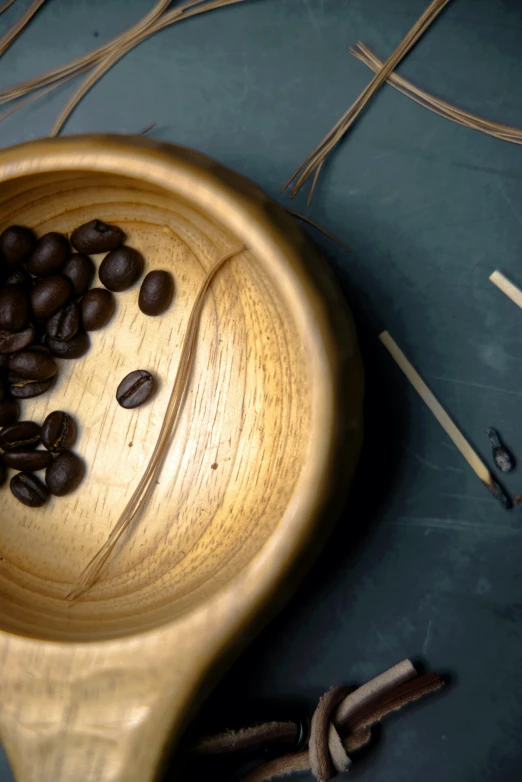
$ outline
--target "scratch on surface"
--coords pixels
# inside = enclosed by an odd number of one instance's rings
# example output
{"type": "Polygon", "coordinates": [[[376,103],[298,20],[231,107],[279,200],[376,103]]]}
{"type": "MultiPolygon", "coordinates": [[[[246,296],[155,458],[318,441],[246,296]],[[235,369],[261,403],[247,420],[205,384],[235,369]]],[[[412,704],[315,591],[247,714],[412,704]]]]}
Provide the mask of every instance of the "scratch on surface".
{"type": "Polygon", "coordinates": [[[422,652],[425,657],[427,654],[429,644],[431,640],[431,638],[432,620],[429,620],[427,626],[426,633],[424,641],[422,648],[422,652]]]}
{"type": "Polygon", "coordinates": [[[502,185],[502,181],[499,177],[498,186],[498,190],[501,195],[509,208],[512,214],[515,218],[520,228],[522,228],[522,219],[518,213],[510,199],[507,195],[502,185]]]}
{"type": "Polygon", "coordinates": [[[467,386],[484,390],[499,392],[520,397],[522,397],[522,392],[478,383],[439,376],[433,376],[429,375],[427,379],[467,386]]]}
{"type": "Polygon", "coordinates": [[[401,443],[401,447],[410,454],[422,464],[434,470],[441,471],[440,467],[430,462],[426,459],[418,454],[412,449],[403,443],[401,443]]]}
{"type": "Polygon", "coordinates": [[[414,517],[404,516],[397,518],[395,522],[391,522],[391,526],[397,526],[418,527],[428,529],[436,529],[449,532],[470,532],[484,534],[491,536],[502,536],[509,535],[520,536],[522,528],[505,524],[481,522],[477,522],[466,520],[450,519],[431,517],[414,517]]]}
{"type": "Polygon", "coordinates": [[[303,0],[304,4],[306,8],[312,25],[318,34],[321,35],[321,31],[309,0],[303,0]]]}

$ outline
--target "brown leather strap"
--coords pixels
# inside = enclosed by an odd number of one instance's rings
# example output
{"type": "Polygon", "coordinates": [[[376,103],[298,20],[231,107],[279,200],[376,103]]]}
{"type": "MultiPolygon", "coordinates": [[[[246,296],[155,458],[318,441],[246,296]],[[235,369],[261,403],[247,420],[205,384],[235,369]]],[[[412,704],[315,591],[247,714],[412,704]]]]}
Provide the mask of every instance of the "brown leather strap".
{"type": "MultiPolygon", "coordinates": [[[[432,673],[419,677],[409,661],[404,661],[351,693],[343,686],[332,687],[320,700],[312,720],[308,749],[302,752],[294,752],[268,762],[254,770],[245,778],[243,782],[265,782],[292,773],[311,770],[319,782],[329,782],[337,772],[347,770],[352,762],[347,753],[356,751],[367,744],[371,737],[371,728],[389,714],[429,694],[441,689],[443,682],[438,674],[432,673]]],[[[269,744],[284,744],[295,743],[299,735],[299,726],[291,722],[271,722],[238,731],[230,731],[200,740],[192,749],[199,754],[219,754],[269,744]]]]}

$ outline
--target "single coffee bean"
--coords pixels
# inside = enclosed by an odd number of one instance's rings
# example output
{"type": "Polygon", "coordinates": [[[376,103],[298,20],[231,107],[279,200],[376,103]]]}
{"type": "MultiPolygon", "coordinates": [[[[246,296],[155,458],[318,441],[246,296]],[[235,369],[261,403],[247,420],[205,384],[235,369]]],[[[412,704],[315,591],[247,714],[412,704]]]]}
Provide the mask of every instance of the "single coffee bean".
{"type": "Polygon", "coordinates": [[[105,287],[114,292],[120,292],[128,289],[138,280],[142,273],[144,263],[141,254],[136,250],[126,246],[122,246],[108,253],[108,254],[101,263],[98,274],[100,280],[105,287]]]}
{"type": "Polygon", "coordinates": [[[31,507],[41,507],[47,500],[49,495],[49,491],[45,485],[35,476],[30,473],[20,472],[11,479],[10,486],[11,491],[15,498],[25,505],[31,507]]]}
{"type": "Polygon", "coordinates": [[[95,219],[75,229],[71,235],[71,242],[74,248],[81,253],[95,253],[108,252],[117,248],[122,245],[126,237],[122,230],[115,226],[107,224],[97,219],[95,219]]]}
{"type": "Polygon", "coordinates": [[[51,338],[60,341],[67,341],[74,337],[78,330],[80,323],[80,314],[78,306],[75,302],[69,301],[48,320],[46,326],[47,332],[51,338]]]}
{"type": "Polygon", "coordinates": [[[142,282],[139,294],[138,302],[140,310],[146,315],[155,316],[164,313],[170,305],[174,294],[174,281],[171,274],[167,271],[161,270],[155,270],[148,273],[142,282]]]}
{"type": "Polygon", "coordinates": [[[23,266],[19,266],[12,271],[8,276],[5,281],[5,285],[21,285],[27,288],[31,283],[31,278],[30,276],[23,266]]]}
{"type": "Polygon", "coordinates": [[[9,373],[19,378],[31,380],[46,380],[54,376],[57,372],[57,363],[48,355],[43,351],[27,349],[14,354],[11,357],[8,365],[9,373]]]}
{"type": "MultiPolygon", "coordinates": [[[[36,397],[43,394],[51,388],[54,383],[56,375],[53,377],[42,381],[25,379],[13,377],[9,378],[9,391],[12,397],[19,399],[27,399],[36,397]]],[[[68,344],[66,343],[57,343],[60,344],[68,344]]]]}
{"type": "Polygon", "coordinates": [[[62,411],[54,411],[48,415],[42,426],[41,435],[42,444],[50,451],[55,452],[61,452],[69,449],[75,444],[77,433],[76,421],[67,413],[62,411]]]}
{"type": "Polygon", "coordinates": [[[31,230],[27,228],[19,226],[10,226],[0,235],[0,250],[9,266],[15,266],[26,261],[32,252],[36,243],[36,238],[31,230]]]}
{"type": "Polygon", "coordinates": [[[41,436],[41,429],[40,425],[32,421],[21,421],[4,427],[0,431],[0,448],[5,451],[9,451],[19,449],[24,449],[26,450],[39,444],[41,436]]]}
{"type": "Polygon", "coordinates": [[[0,289],[0,329],[12,331],[16,331],[24,328],[28,319],[29,311],[29,303],[26,291],[21,285],[13,284],[4,287],[0,289]]]}
{"type": "Polygon", "coordinates": [[[5,465],[19,471],[36,471],[47,468],[52,461],[52,455],[49,451],[39,450],[21,450],[11,451],[4,453],[3,460],[5,465]]]}
{"type": "Polygon", "coordinates": [[[45,343],[50,350],[53,356],[63,359],[76,359],[82,357],[89,350],[90,342],[87,332],[79,331],[75,336],[66,342],[62,342],[55,340],[48,336],[46,338],[45,343]]]}
{"type": "Polygon", "coordinates": [[[115,311],[115,298],[111,292],[105,289],[99,288],[93,288],[84,295],[81,301],[81,315],[83,328],[87,331],[97,330],[103,327],[108,323],[115,311]]]}
{"type": "Polygon", "coordinates": [[[63,306],[71,294],[71,286],[68,280],[59,276],[50,276],[45,278],[37,280],[30,292],[32,309],[36,318],[49,318],[63,306]]]}
{"type": "Polygon", "coordinates": [[[65,264],[62,269],[62,275],[69,280],[72,286],[74,295],[78,297],[83,295],[89,289],[95,274],[95,266],[92,260],[88,256],[81,254],[73,254],[65,264]]]}
{"type": "Polygon", "coordinates": [[[15,332],[4,330],[0,330],[0,354],[11,354],[16,352],[22,350],[32,343],[35,337],[35,331],[33,326],[30,323],[26,328],[21,331],[15,332]]]}
{"type": "Polygon", "coordinates": [[[153,376],[145,370],[136,370],[127,375],[121,382],[117,388],[116,397],[119,404],[126,409],[131,409],[139,406],[146,402],[152,395],[156,388],[156,382],[153,376]]]}
{"type": "Polygon", "coordinates": [[[83,478],[85,471],[85,467],[83,461],[73,453],[68,451],[59,454],[57,458],[47,467],[45,478],[46,484],[52,494],[58,496],[62,496],[75,490],[83,478]]]}
{"type": "Polygon", "coordinates": [[[3,427],[14,423],[18,420],[20,413],[20,409],[18,401],[8,396],[0,401],[0,426],[3,427]]]}
{"type": "Polygon", "coordinates": [[[54,232],[49,232],[43,236],[38,240],[29,260],[27,266],[30,273],[38,277],[54,274],[64,265],[70,254],[70,246],[66,237],[60,233],[54,232]]]}

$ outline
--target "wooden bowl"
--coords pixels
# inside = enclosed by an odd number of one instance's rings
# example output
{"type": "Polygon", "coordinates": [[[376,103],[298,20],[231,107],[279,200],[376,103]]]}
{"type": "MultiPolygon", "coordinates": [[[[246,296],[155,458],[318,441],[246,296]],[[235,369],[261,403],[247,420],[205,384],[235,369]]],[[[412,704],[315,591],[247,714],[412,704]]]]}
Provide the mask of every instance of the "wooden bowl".
{"type": "Polygon", "coordinates": [[[77,449],[87,465],[87,476],[77,491],[35,510],[19,504],[4,485],[1,496],[0,549],[0,652],[4,667],[0,683],[0,734],[18,781],[146,782],[155,775],[168,737],[178,734],[209,684],[283,600],[325,536],[352,475],[361,441],[362,369],[349,314],[316,250],[284,210],[249,182],[198,153],[136,137],[84,136],[31,142],[0,152],[0,231],[12,223],[30,226],[40,235],[52,229],[67,233],[95,217],[123,226],[129,242],[146,257],[146,269],[169,268],[176,280],[176,298],[164,317],[148,318],[137,309],[138,286],[117,296],[117,313],[107,328],[92,334],[92,349],[82,360],[60,362],[58,383],[50,393],[24,403],[22,418],[40,421],[54,408],[69,411],[81,425],[77,449]],[[226,249],[243,244],[248,248],[217,275],[205,304],[189,392],[170,452],[147,510],[123,539],[93,589],[73,605],[64,598],[93,554],[102,545],[142,474],[157,437],[176,370],[184,328],[204,272],[226,249]],[[152,370],[161,381],[155,400],[133,411],[120,408],[115,399],[116,386],[128,372],[138,368],[152,370]]]}

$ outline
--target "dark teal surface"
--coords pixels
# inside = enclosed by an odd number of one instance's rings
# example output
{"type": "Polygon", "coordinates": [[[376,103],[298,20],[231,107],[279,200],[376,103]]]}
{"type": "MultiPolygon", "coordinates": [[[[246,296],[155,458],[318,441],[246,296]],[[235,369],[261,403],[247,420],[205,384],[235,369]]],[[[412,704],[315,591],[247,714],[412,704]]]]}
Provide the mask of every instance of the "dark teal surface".
{"type": "MultiPolygon", "coordinates": [[[[359,782],[513,782],[522,774],[522,571],[522,512],[505,512],[486,491],[376,340],[381,328],[388,328],[482,455],[491,459],[484,428],[494,425],[522,460],[522,313],[488,282],[489,273],[499,267],[522,285],[522,148],[453,125],[385,86],[327,166],[309,214],[353,247],[349,255],[315,235],[337,273],[355,312],[368,371],[367,440],[353,498],[324,555],[291,604],[247,651],[212,697],[201,719],[204,726],[225,727],[256,716],[291,714],[296,706],[312,709],[319,696],[334,683],[361,683],[407,656],[450,675],[446,692],[387,721],[372,749],[356,762],[351,777],[359,782]]],[[[360,37],[382,56],[389,54],[426,7],[428,0],[248,0],[244,4],[177,25],[146,42],[112,70],[75,111],[64,132],[136,132],[156,121],[154,137],[198,148],[257,182],[285,204],[279,187],[370,80],[370,72],[347,53],[360,37]]],[[[522,3],[505,0],[454,0],[399,70],[422,87],[480,114],[522,127],[522,3]]],[[[152,7],[152,0],[48,0],[29,28],[1,60],[0,85],[4,87],[70,59],[125,29],[152,7]]],[[[47,134],[71,89],[65,88],[0,124],[2,146],[47,134]]],[[[215,764],[210,770],[189,772],[190,779],[231,779],[215,764]]],[[[1,34],[28,3],[19,0],[0,19],[1,34]]],[[[522,493],[522,467],[505,481],[512,493],[522,493]]],[[[293,208],[306,210],[305,198],[299,197],[293,208]]]]}

